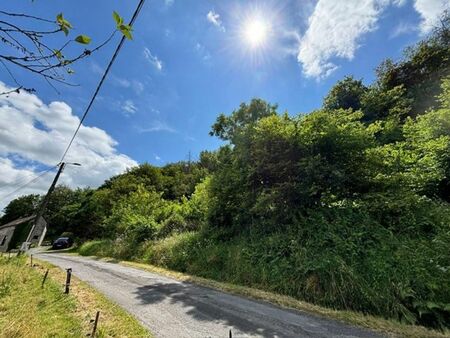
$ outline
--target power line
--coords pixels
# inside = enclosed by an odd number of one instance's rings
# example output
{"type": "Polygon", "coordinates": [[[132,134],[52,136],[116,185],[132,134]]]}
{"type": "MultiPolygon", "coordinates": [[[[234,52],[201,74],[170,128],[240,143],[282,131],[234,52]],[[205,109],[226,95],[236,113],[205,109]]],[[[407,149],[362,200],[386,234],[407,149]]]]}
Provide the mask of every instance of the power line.
{"type": "MultiPolygon", "coordinates": [[[[62,162],[67,154],[75,138],[93,103],[108,73],[125,41],[126,37],[123,35],[109,63],[95,91],[76,129],[65,151],[64,152],[60,162],[62,162]]],[[[135,11],[129,24],[130,27],[132,27],[144,4],[145,0],[140,0],[140,1],[135,11]]]]}
{"type": "MultiPolygon", "coordinates": [[[[0,190],[6,188],[11,185],[17,186],[22,184],[28,180],[30,178],[28,177],[23,177],[23,178],[18,180],[15,182],[11,183],[7,183],[0,185],[0,190]]],[[[46,169],[46,170],[36,173],[33,172],[34,175],[38,175],[49,169],[46,169]]],[[[53,166],[52,168],[54,168],[53,166]]]]}
{"type": "Polygon", "coordinates": [[[4,196],[4,197],[0,199],[0,202],[4,201],[7,198],[19,191],[23,189],[31,184],[35,182],[50,171],[57,167],[60,164],[58,164],[44,171],[40,174],[31,180],[24,184],[19,187],[13,191],[4,196]]]}

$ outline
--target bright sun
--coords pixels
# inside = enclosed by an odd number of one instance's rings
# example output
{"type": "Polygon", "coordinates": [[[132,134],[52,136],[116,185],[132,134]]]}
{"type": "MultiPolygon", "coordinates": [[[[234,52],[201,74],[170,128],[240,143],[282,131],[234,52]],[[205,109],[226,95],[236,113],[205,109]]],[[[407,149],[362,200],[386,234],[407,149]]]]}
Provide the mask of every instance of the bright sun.
{"type": "Polygon", "coordinates": [[[243,36],[245,40],[251,48],[255,48],[262,47],[266,42],[269,32],[269,28],[267,24],[259,18],[251,18],[244,24],[243,29],[243,36]]]}

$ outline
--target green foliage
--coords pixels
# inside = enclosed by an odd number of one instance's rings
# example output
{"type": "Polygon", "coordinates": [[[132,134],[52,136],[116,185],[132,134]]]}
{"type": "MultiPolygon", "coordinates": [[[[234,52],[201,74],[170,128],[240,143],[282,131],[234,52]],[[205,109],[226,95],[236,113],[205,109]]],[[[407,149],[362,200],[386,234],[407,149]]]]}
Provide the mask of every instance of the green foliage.
{"type": "Polygon", "coordinates": [[[132,30],[131,26],[125,24],[123,18],[115,11],[113,11],[113,19],[115,20],[117,29],[118,30],[124,35],[127,39],[132,40],[132,33],[131,35],[132,30]]]}
{"type": "Polygon", "coordinates": [[[85,35],[80,35],[75,38],[76,43],[77,42],[83,44],[89,44],[91,42],[91,38],[85,35]]]}
{"type": "Polygon", "coordinates": [[[114,254],[114,246],[111,240],[95,240],[93,241],[85,242],[78,248],[78,253],[83,256],[94,256],[94,255],[106,257],[111,257],[118,256],[114,254]]]}
{"type": "Polygon", "coordinates": [[[362,105],[361,102],[365,93],[366,93],[368,89],[362,82],[362,80],[356,80],[351,76],[347,76],[342,80],[337,82],[330,91],[328,95],[324,99],[323,105],[324,109],[329,110],[347,109],[360,110],[362,105]]]}
{"type": "Polygon", "coordinates": [[[421,114],[427,109],[437,106],[436,96],[440,90],[441,79],[450,74],[450,15],[444,13],[441,22],[441,26],[436,28],[432,34],[424,40],[419,42],[416,46],[406,49],[404,59],[396,63],[391,60],[387,60],[377,69],[378,81],[379,86],[385,90],[391,89],[401,85],[405,88],[407,97],[412,100],[412,115],[421,114]]]}
{"type": "Polygon", "coordinates": [[[61,13],[56,16],[56,21],[60,28],[64,33],[67,36],[69,33],[69,29],[71,29],[73,28],[69,21],[68,21],[63,17],[63,13],[61,13]]]}
{"type": "Polygon", "coordinates": [[[3,211],[3,215],[0,219],[0,225],[8,223],[15,220],[19,218],[25,217],[33,215],[38,205],[40,200],[38,195],[31,194],[29,195],[21,196],[13,200],[5,207],[3,211]]]}
{"type": "Polygon", "coordinates": [[[168,202],[161,199],[161,194],[153,191],[147,191],[143,186],[139,186],[136,191],[131,193],[117,202],[113,207],[111,214],[105,221],[106,232],[112,236],[123,236],[133,243],[137,243],[149,239],[155,238],[158,228],[158,221],[165,218],[169,207],[168,202]]]}
{"type": "Polygon", "coordinates": [[[240,133],[257,121],[262,118],[276,114],[277,105],[271,105],[260,99],[253,99],[248,105],[244,103],[241,104],[238,110],[233,111],[230,116],[225,116],[224,114],[220,114],[210,132],[210,136],[217,136],[223,140],[228,140],[235,141],[235,138],[239,137],[240,133]]]}
{"type": "Polygon", "coordinates": [[[377,86],[372,86],[363,94],[361,101],[361,109],[364,114],[363,121],[372,122],[378,120],[394,120],[400,122],[405,120],[411,110],[412,100],[406,97],[406,91],[402,84],[391,89],[385,90],[377,86]]]}

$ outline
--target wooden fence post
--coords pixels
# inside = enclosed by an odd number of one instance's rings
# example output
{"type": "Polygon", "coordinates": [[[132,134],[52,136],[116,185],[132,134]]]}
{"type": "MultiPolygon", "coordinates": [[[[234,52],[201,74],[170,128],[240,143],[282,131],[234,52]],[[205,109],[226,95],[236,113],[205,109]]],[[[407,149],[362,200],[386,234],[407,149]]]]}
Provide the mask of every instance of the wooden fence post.
{"type": "Polygon", "coordinates": [[[100,313],[100,311],[97,311],[93,326],[92,333],[91,332],[91,337],[94,337],[96,332],[97,327],[100,313]]]}
{"type": "Polygon", "coordinates": [[[44,276],[42,281],[41,288],[45,287],[44,286],[44,284],[47,278],[49,271],[49,269],[47,269],[44,276]]]}
{"type": "Polygon", "coordinates": [[[65,294],[69,294],[70,285],[72,270],[73,269],[70,268],[66,269],[67,273],[66,279],[65,290],[65,294]]]}

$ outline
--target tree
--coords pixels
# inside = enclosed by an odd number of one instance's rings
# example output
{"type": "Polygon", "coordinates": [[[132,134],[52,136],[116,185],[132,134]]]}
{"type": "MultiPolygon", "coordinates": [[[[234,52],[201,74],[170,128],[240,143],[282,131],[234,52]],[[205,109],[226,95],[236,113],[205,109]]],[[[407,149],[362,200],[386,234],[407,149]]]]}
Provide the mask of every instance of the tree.
{"type": "Polygon", "coordinates": [[[232,140],[236,137],[246,128],[257,122],[259,119],[276,114],[277,105],[271,105],[260,99],[252,99],[250,104],[242,103],[238,109],[232,112],[231,116],[225,116],[224,114],[220,114],[213,125],[209,134],[212,136],[216,136],[223,140],[232,140]]]}
{"type": "Polygon", "coordinates": [[[450,13],[444,13],[439,27],[436,27],[430,36],[424,40],[420,41],[417,45],[406,49],[404,59],[398,62],[387,59],[377,69],[377,85],[384,90],[387,91],[399,86],[403,86],[407,98],[412,100],[412,116],[425,112],[429,108],[438,107],[438,102],[436,98],[440,91],[441,80],[450,74],[450,13]]]}
{"type": "Polygon", "coordinates": [[[363,95],[367,92],[367,88],[362,82],[362,80],[356,80],[351,76],[346,76],[343,80],[339,81],[336,85],[333,86],[329,93],[324,99],[323,107],[327,110],[348,109],[359,110],[362,104],[361,103],[363,95]]]}
{"type": "Polygon", "coordinates": [[[21,196],[11,201],[4,209],[4,214],[1,218],[0,224],[4,224],[20,218],[33,215],[38,205],[40,200],[39,195],[31,194],[29,195],[21,196]]]}
{"type": "Polygon", "coordinates": [[[213,172],[217,170],[218,166],[217,151],[206,151],[206,150],[200,152],[199,161],[199,165],[203,168],[207,169],[209,172],[213,172]]]}
{"type": "Polygon", "coordinates": [[[88,45],[92,42],[89,36],[82,34],[72,38],[70,36],[73,25],[64,17],[63,13],[57,14],[54,20],[21,13],[15,13],[0,11],[0,40],[4,47],[4,51],[0,53],[0,62],[14,81],[16,88],[0,94],[5,95],[23,90],[34,93],[35,89],[21,84],[9,66],[20,68],[32,73],[42,78],[55,89],[54,83],[72,84],[66,80],[66,75],[74,72],[71,66],[77,62],[89,56],[107,44],[118,30],[131,40],[131,27],[125,24],[118,13],[114,12],[113,16],[116,23],[116,28],[108,38],[90,49],[85,48],[81,53],[78,49],[72,48],[73,43],[88,45]],[[66,38],[60,45],[54,44],[55,36],[63,33],[66,38]]]}

